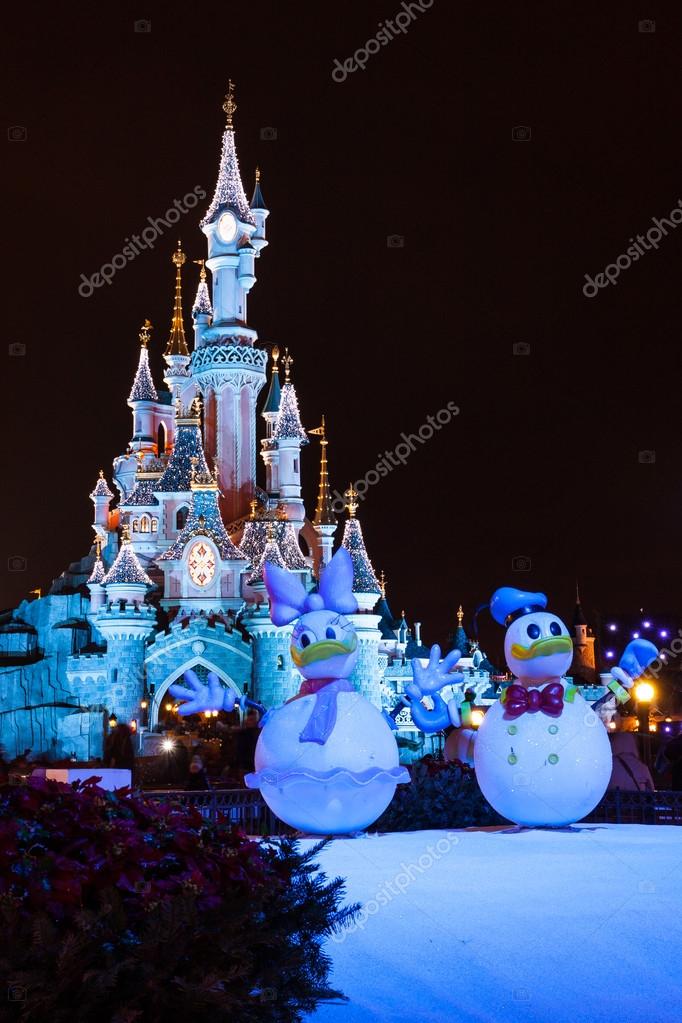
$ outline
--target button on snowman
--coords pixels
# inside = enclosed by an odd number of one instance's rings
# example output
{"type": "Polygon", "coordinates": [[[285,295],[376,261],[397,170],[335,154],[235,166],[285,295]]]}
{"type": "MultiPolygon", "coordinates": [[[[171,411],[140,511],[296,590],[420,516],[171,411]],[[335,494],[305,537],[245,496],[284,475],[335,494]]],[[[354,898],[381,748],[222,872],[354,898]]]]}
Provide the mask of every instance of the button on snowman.
{"type": "MultiPolygon", "coordinates": [[[[506,662],[516,679],[487,712],[476,737],[474,756],[475,773],[484,796],[501,815],[522,826],[564,826],[583,819],[602,798],[611,776],[612,758],[608,735],[598,715],[577,690],[562,678],[572,662],[573,646],[567,627],[558,616],[547,611],[547,596],[506,587],[497,590],[489,603],[492,617],[507,628],[504,644],[506,662]]],[[[627,687],[657,654],[652,644],[647,644],[643,666],[629,648],[620,665],[627,661],[631,674],[616,669],[617,676],[627,687]]],[[[613,682],[614,691],[624,692],[617,682],[613,682]]]]}

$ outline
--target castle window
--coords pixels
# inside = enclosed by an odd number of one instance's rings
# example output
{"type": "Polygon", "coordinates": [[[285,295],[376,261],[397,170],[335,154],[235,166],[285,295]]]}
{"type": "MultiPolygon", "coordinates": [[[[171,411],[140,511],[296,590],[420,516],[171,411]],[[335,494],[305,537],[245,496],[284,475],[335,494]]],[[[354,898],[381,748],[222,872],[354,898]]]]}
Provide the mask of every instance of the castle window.
{"type": "Polygon", "coordinates": [[[299,461],[298,459],[294,459],[294,473],[298,474],[299,470],[299,461]]]}
{"type": "Polygon", "coordinates": [[[136,517],[132,522],[132,532],[138,532],[139,530],[139,521],[136,517]]]}
{"type": "Polygon", "coordinates": [[[151,521],[151,531],[153,532],[157,532],[158,530],[158,519],[156,518],[152,518],[151,521]]]}
{"type": "Polygon", "coordinates": [[[284,660],[283,655],[279,654],[281,655],[277,655],[277,669],[280,670],[284,670],[284,660]]]}
{"type": "Polygon", "coordinates": [[[150,522],[149,517],[145,515],[141,517],[140,524],[140,531],[143,533],[150,533],[150,522]]]}
{"type": "Polygon", "coordinates": [[[176,525],[176,529],[179,531],[183,529],[187,520],[189,510],[187,506],[183,506],[177,510],[175,519],[176,525]]]}
{"type": "Polygon", "coordinates": [[[158,428],[157,435],[157,447],[158,455],[164,454],[166,449],[166,429],[165,424],[162,423],[158,428]]]}

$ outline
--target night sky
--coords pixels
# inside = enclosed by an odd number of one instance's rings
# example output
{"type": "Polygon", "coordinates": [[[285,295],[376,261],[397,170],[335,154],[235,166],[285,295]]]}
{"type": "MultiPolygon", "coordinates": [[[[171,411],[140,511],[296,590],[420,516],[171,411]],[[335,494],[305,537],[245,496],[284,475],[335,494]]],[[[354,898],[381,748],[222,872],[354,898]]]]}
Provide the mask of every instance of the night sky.
{"type": "MultiPolygon", "coordinates": [[[[682,225],[591,299],[583,296],[584,275],[600,273],[682,199],[680,168],[682,10],[676,4],[489,4],[436,1],[343,82],[331,80],[336,58],[342,63],[403,9],[398,0],[325,4],[260,2],[256,4],[114,4],[66,9],[17,8],[9,32],[6,123],[27,135],[6,143],[4,418],[0,607],[12,606],[88,550],[92,535],[91,486],[130,440],[132,418],[126,402],[138,356],[138,330],[145,316],[155,324],[150,358],[158,384],[171,313],[174,269],[169,258],[179,236],[191,260],[207,254],[198,224],[216,184],[227,77],[236,82],[236,137],[245,189],[250,197],[256,163],[271,216],[248,316],[263,342],[289,346],[305,426],[327,414],[331,484],[340,490],[375,466],[378,457],[453,401],[461,413],[369,492],[359,511],[374,568],[386,571],[392,610],[423,622],[424,641],[445,640],[461,601],[468,614],[502,584],[544,590],[558,612],[570,613],[578,577],[587,617],[640,608],[682,616],[682,499],[680,419],[682,225]],[[92,275],[148,223],[198,185],[208,198],[86,300],[77,293],[81,274],[92,275]],[[11,557],[25,559],[26,571],[8,571],[11,557]],[[134,21],[146,17],[152,32],[134,32],[134,21]],[[638,30],[644,18],[655,19],[655,32],[638,30]],[[25,345],[25,355],[8,355],[8,345],[25,345]],[[512,354],[520,342],[531,354],[512,354]]],[[[315,508],[319,446],[314,439],[302,461],[308,510],[315,508]]],[[[491,656],[499,651],[503,630],[487,622],[481,630],[491,656]]],[[[185,286],[186,331],[197,277],[191,263],[185,286]]]]}

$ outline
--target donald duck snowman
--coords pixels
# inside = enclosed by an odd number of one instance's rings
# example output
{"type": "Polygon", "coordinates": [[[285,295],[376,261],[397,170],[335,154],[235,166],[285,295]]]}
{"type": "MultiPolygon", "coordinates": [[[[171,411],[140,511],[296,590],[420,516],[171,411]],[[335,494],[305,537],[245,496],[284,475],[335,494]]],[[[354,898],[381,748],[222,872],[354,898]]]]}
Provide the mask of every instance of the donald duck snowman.
{"type": "MultiPolygon", "coordinates": [[[[506,662],[515,679],[487,712],[476,737],[473,756],[477,780],[486,799],[503,816],[519,825],[534,827],[562,827],[582,819],[596,806],[607,788],[613,766],[608,734],[596,710],[585,701],[576,687],[568,685],[564,677],[572,661],[573,644],[565,623],[556,615],[547,611],[547,596],[503,586],[494,593],[489,605],[492,617],[507,629],[504,644],[506,662]]],[[[440,730],[447,721],[456,726],[462,722],[456,700],[447,703],[420,683],[420,677],[434,674],[416,667],[414,684],[407,688],[413,720],[424,731],[440,730]],[[419,700],[428,695],[435,705],[429,711],[419,700]]],[[[629,697],[627,691],[657,656],[656,646],[642,639],[629,643],[618,667],[613,667],[608,697],[624,703],[629,697]]]]}

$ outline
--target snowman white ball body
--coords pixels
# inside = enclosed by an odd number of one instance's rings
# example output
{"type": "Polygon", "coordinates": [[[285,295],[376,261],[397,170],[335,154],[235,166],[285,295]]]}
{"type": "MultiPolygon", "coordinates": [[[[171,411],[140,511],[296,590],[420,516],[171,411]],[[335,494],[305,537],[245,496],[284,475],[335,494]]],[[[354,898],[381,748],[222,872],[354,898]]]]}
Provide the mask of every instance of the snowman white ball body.
{"type": "Polygon", "coordinates": [[[301,741],[316,707],[316,701],[325,698],[324,683],[345,680],[354,667],[358,655],[356,630],[343,615],[322,609],[304,614],[297,622],[292,634],[291,655],[298,669],[309,682],[324,686],[316,693],[297,697],[270,713],[263,727],[255,752],[255,773],[246,779],[249,787],[259,787],[264,800],[279,818],[297,829],[316,834],[347,833],[363,830],[376,820],[391,802],[397,783],[409,781],[409,773],[399,766],[399,751],[392,732],[379,710],[347,683],[345,690],[334,693],[334,724],[324,741],[301,741]]]}
{"type": "MultiPolygon", "coordinates": [[[[559,714],[546,713],[542,708],[542,695],[531,697],[531,703],[541,705],[512,716],[502,699],[491,707],[478,730],[474,750],[474,761],[477,778],[484,796],[501,815],[522,826],[564,826],[582,819],[593,809],[605,792],[611,775],[612,756],[608,736],[600,719],[577,691],[570,690],[562,677],[570,666],[573,652],[572,640],[564,623],[555,615],[541,610],[518,618],[509,625],[505,638],[505,653],[507,664],[527,693],[533,690],[543,691],[560,682],[565,692],[559,714]]],[[[545,700],[545,707],[558,709],[556,698],[553,703],[545,700]]]]}

